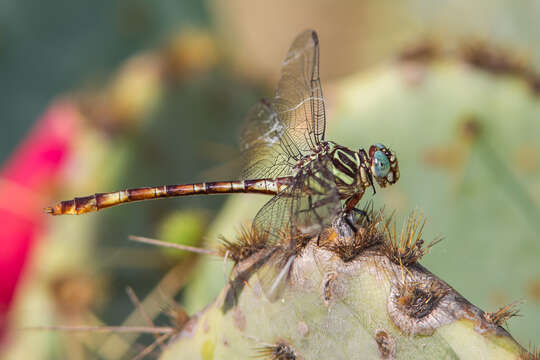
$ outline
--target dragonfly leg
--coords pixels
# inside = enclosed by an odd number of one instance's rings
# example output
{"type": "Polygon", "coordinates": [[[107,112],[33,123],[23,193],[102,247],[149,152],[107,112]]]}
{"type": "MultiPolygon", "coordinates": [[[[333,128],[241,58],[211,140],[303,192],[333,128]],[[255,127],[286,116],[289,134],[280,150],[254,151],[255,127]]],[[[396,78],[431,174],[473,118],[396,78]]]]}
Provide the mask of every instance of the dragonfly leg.
{"type": "Polygon", "coordinates": [[[365,217],[369,224],[370,220],[368,214],[365,210],[360,209],[356,208],[356,206],[362,197],[365,191],[360,191],[350,197],[345,201],[344,210],[344,219],[347,224],[356,232],[358,230],[354,220],[354,213],[359,214],[365,217]]]}
{"type": "Polygon", "coordinates": [[[308,198],[308,208],[299,210],[298,212],[301,213],[310,212],[310,211],[314,212],[317,218],[318,221],[319,219],[322,223],[322,219],[314,210],[318,208],[333,202],[336,200],[332,197],[329,197],[318,200],[314,202],[311,195],[309,195],[308,198]]]}
{"type": "Polygon", "coordinates": [[[350,211],[355,208],[355,207],[359,201],[360,201],[363,196],[364,192],[364,190],[362,190],[357,192],[346,200],[345,203],[345,211],[350,211]]]}
{"type": "Polygon", "coordinates": [[[351,209],[357,214],[361,215],[365,217],[368,223],[371,223],[371,220],[368,213],[365,210],[354,207],[356,208],[351,209]]]}

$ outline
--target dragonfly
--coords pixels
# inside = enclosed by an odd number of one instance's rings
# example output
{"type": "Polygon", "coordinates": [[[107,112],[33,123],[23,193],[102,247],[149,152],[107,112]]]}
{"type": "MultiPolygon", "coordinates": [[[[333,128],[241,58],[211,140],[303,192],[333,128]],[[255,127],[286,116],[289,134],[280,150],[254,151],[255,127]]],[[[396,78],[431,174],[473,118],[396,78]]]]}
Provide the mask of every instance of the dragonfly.
{"type": "MultiPolygon", "coordinates": [[[[252,226],[257,231],[267,234],[269,243],[279,243],[285,229],[306,234],[316,234],[331,223],[335,217],[342,213],[354,210],[366,191],[371,187],[376,193],[375,182],[382,188],[397,182],[400,176],[397,157],[388,147],[379,143],[370,146],[367,152],[364,148],[354,150],[325,139],[326,127],[325,105],[319,72],[319,41],[317,33],[312,30],[306,30],[296,37],[282,63],[281,76],[273,96],[270,100],[262,99],[248,111],[245,126],[241,133],[241,147],[244,169],[241,180],[209,182],[136,188],[113,192],[96,194],[60,202],[46,209],[51,215],[82,214],[130,202],[152,199],[204,194],[253,193],[274,195],[255,215],[252,226]]],[[[274,251],[271,256],[280,260],[273,278],[284,279],[294,259],[295,241],[291,241],[279,257],[274,251]]],[[[277,282],[273,280],[270,288],[277,288],[277,282]]]]}

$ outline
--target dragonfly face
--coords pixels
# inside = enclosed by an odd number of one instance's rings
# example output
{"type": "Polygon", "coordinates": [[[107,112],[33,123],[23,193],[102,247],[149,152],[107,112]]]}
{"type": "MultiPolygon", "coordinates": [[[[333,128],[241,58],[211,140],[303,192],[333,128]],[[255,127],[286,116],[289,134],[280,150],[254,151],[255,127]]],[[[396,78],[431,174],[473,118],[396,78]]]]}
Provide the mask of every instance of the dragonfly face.
{"type": "Polygon", "coordinates": [[[395,154],[382,144],[378,143],[371,146],[369,150],[370,168],[371,175],[375,178],[379,186],[383,187],[394,184],[398,180],[400,175],[399,170],[398,162],[395,154]]]}

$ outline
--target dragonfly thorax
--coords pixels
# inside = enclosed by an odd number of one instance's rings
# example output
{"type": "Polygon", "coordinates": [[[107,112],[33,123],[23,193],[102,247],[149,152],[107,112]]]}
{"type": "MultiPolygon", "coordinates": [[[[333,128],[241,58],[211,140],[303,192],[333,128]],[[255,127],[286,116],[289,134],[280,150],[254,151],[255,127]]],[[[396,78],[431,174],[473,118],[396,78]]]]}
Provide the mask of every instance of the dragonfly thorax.
{"type": "Polygon", "coordinates": [[[355,194],[360,190],[361,192],[372,184],[372,180],[369,169],[369,160],[365,151],[354,151],[346,147],[334,144],[328,156],[331,162],[331,170],[341,198],[346,198],[355,194]]]}
{"type": "Polygon", "coordinates": [[[328,157],[331,161],[331,170],[341,198],[344,199],[353,196],[361,198],[366,189],[374,186],[374,180],[382,187],[395,183],[399,178],[399,172],[397,159],[393,153],[387,148],[381,144],[372,145],[369,150],[369,154],[363,149],[355,151],[343,146],[331,142],[331,147],[328,152],[328,157]]]}

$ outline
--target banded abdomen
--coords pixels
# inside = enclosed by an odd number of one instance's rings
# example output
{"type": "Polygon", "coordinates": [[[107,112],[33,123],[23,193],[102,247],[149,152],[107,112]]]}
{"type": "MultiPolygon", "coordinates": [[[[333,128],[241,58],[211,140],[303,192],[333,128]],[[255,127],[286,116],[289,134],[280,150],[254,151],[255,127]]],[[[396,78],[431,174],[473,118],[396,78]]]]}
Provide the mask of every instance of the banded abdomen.
{"type": "Polygon", "coordinates": [[[71,200],[62,201],[51,207],[46,208],[46,212],[55,215],[77,215],[100,210],[106,208],[130,202],[161,198],[185,196],[203,194],[251,193],[274,195],[281,191],[287,186],[291,184],[291,177],[282,177],[274,179],[261,179],[234,181],[208,182],[178,185],[169,185],[128,189],[109,193],[99,193],[84,197],[77,197],[71,200]]]}

